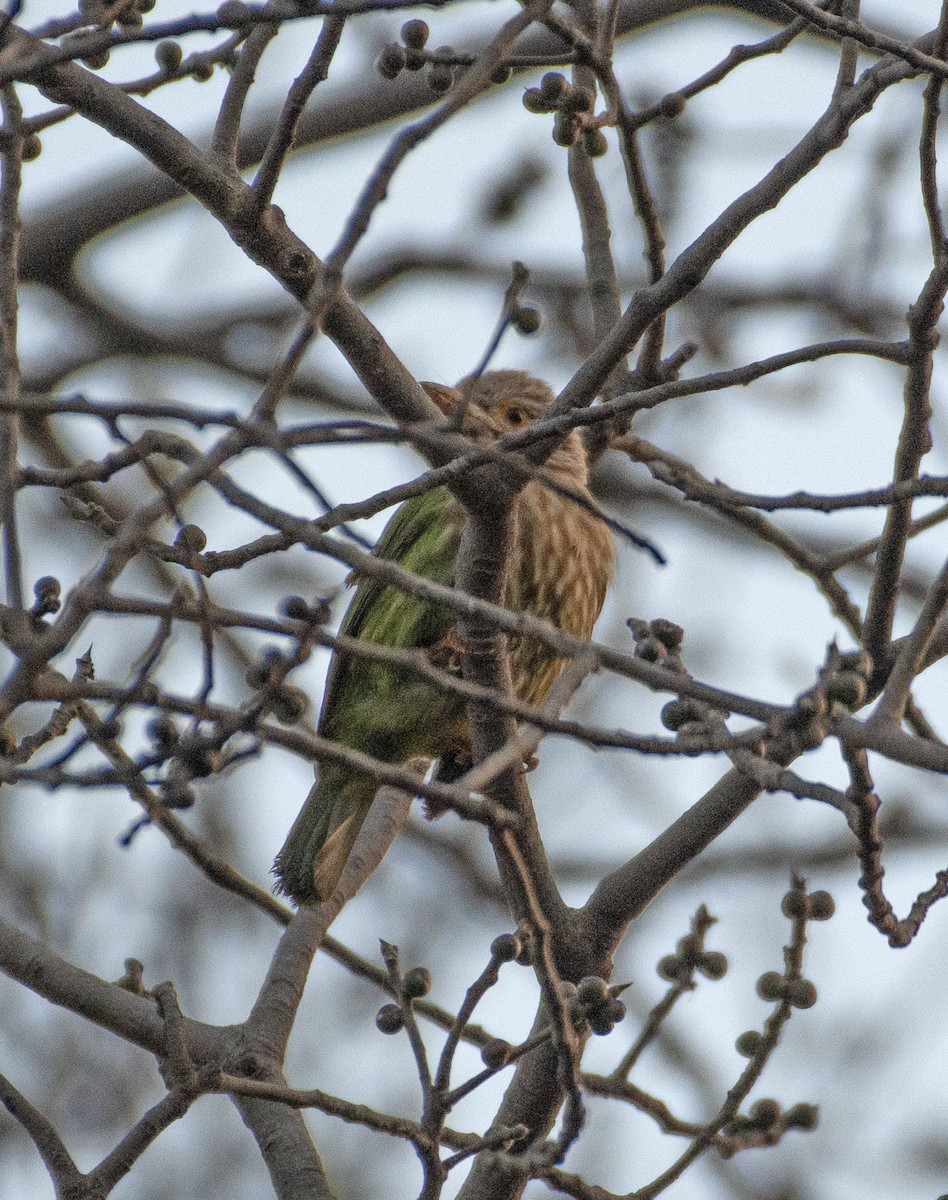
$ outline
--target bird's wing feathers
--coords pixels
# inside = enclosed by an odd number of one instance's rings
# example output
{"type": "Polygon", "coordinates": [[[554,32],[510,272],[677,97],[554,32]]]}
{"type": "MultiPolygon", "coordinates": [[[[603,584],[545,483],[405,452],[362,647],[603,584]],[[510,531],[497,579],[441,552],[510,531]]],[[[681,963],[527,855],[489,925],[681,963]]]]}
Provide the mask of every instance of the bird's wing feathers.
{"type": "MultiPolygon", "coordinates": [[[[463,526],[463,509],[450,492],[442,486],[405,501],[392,516],[373,553],[376,557],[394,562],[419,576],[446,586],[454,586],[456,556],[463,526]]],[[[339,631],[348,636],[395,648],[423,647],[433,645],[446,635],[455,619],[450,611],[377,578],[366,577],[359,582],[339,631]]],[[[324,723],[349,675],[358,668],[359,660],[338,652],[333,655],[326,685],[320,724],[324,723]]]]}

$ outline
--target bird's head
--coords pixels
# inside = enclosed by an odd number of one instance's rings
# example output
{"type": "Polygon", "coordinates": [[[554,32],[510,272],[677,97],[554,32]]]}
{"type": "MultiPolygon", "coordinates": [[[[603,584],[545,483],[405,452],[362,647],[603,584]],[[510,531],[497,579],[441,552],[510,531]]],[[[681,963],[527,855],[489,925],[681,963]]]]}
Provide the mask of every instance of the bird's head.
{"type": "MultiPolygon", "coordinates": [[[[525,428],[545,415],[556,397],[548,384],[520,370],[502,369],[463,378],[454,388],[426,382],[421,385],[430,397],[447,416],[460,418],[462,431],[477,441],[489,442],[525,428]]],[[[587,480],[587,457],[578,431],[572,430],[547,459],[544,470],[554,477],[561,477],[574,486],[584,486],[587,480]]]]}

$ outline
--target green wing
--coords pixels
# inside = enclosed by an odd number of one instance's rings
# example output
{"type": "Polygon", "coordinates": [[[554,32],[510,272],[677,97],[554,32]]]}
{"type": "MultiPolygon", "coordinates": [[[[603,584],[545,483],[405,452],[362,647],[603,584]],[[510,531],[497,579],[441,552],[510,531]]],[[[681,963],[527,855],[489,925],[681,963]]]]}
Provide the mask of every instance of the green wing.
{"type": "MultiPolygon", "coordinates": [[[[398,743],[407,710],[410,720],[415,719],[404,702],[418,685],[416,675],[354,656],[348,656],[337,650],[330,665],[320,722],[320,731],[347,744],[369,750],[368,738],[375,744],[373,748],[385,757],[401,758],[401,746],[385,747],[376,743],[393,736],[398,743]]],[[[390,560],[419,576],[450,587],[454,585],[455,563],[463,525],[463,510],[447,488],[437,488],[404,502],[391,517],[374,552],[378,558],[390,560]]],[[[447,634],[457,618],[450,610],[375,578],[365,578],[359,583],[339,631],[345,635],[392,648],[421,648],[433,645],[447,634]]]]}

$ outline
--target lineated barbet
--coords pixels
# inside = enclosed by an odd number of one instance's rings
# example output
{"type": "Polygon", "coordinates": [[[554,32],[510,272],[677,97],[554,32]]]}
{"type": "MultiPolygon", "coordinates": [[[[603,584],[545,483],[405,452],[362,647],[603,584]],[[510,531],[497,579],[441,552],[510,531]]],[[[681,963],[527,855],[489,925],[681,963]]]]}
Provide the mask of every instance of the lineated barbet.
{"type": "MultiPolygon", "coordinates": [[[[503,583],[502,602],[509,610],[533,613],[582,638],[590,637],[615,566],[612,536],[595,513],[534,477],[516,496],[513,518],[514,531],[503,583]]],[[[320,735],[389,763],[403,763],[416,758],[440,759],[451,775],[470,758],[470,742],[464,701],[409,669],[335,651],[330,664],[319,725],[320,735]]],[[[316,781],[275,862],[279,889],[300,904],[328,899],[335,888],[380,783],[369,774],[327,760],[318,767],[316,781]]],[[[360,580],[340,629],[347,636],[389,647],[428,650],[436,664],[443,661],[445,647],[461,647],[455,630],[457,613],[374,577],[360,580]]],[[[427,579],[452,587],[466,510],[447,487],[441,486],[404,501],[390,518],[374,552],[427,579]]],[[[486,444],[541,418],[555,399],[548,385],[519,370],[496,370],[463,379],[455,388],[423,384],[443,412],[458,417],[465,433],[486,444]]],[[[513,692],[522,702],[541,705],[565,663],[548,646],[528,637],[509,637],[508,650],[513,692]]],[[[589,500],[587,454],[575,429],[557,447],[542,466],[542,477],[589,500]]]]}

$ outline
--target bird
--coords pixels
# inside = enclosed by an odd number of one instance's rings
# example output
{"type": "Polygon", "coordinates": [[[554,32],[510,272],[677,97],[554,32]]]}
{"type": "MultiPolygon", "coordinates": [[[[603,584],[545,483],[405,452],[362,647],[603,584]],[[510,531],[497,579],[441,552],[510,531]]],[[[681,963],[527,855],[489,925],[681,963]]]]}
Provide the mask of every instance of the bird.
{"type": "MultiPolygon", "coordinates": [[[[514,499],[513,534],[500,597],[506,609],[541,616],[568,633],[590,637],[614,571],[615,553],[612,537],[589,493],[587,453],[577,429],[568,433],[514,499]]],[[[456,779],[470,763],[470,738],[464,700],[408,668],[341,652],[337,647],[330,661],[318,729],[321,736],[392,765],[415,759],[439,760],[439,778],[456,779]]],[[[275,861],[276,888],[300,906],[331,898],[380,784],[371,774],[328,759],[317,765],[316,780],[275,861]]],[[[462,648],[453,611],[378,578],[361,577],[339,630],[348,637],[387,647],[424,651],[435,664],[457,672],[462,648]]],[[[473,439],[486,445],[543,417],[556,398],[547,384],[522,370],[497,369],[465,377],[454,387],[422,382],[427,395],[473,439]]],[[[373,553],[437,584],[452,587],[465,519],[465,507],[446,486],[438,486],[405,500],[390,518],[373,553]]],[[[541,705],[566,662],[542,642],[523,636],[510,636],[507,643],[513,694],[525,704],[541,705]]]]}

